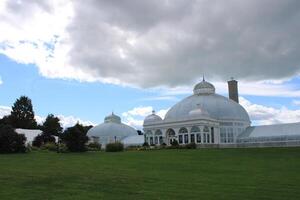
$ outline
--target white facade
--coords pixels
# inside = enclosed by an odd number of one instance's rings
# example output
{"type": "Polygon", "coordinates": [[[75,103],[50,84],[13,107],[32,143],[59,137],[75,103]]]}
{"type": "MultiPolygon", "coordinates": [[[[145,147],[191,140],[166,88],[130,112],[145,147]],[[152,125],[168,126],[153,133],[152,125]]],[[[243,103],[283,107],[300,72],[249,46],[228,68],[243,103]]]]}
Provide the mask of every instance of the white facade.
{"type": "MultiPolygon", "coordinates": [[[[251,122],[247,111],[238,103],[230,99],[215,93],[215,87],[210,83],[204,80],[194,87],[194,94],[182,100],[172,107],[167,113],[164,119],[162,119],[153,112],[153,113],[145,118],[144,122],[145,142],[151,145],[163,145],[161,144],[171,145],[172,141],[177,140],[180,145],[195,143],[199,146],[208,147],[232,147],[243,146],[242,143],[247,147],[247,140],[249,144],[249,138],[259,132],[264,132],[264,138],[269,138],[269,142],[273,142],[272,138],[273,138],[274,131],[266,131],[271,128],[251,127],[251,122]]],[[[284,140],[288,136],[281,137],[283,135],[300,135],[296,130],[289,128],[291,126],[287,124],[285,125],[278,125],[276,129],[277,138],[280,137],[284,140]],[[286,131],[288,129],[291,131],[286,131]]],[[[298,124],[298,127],[300,131],[300,124],[298,124]]]]}

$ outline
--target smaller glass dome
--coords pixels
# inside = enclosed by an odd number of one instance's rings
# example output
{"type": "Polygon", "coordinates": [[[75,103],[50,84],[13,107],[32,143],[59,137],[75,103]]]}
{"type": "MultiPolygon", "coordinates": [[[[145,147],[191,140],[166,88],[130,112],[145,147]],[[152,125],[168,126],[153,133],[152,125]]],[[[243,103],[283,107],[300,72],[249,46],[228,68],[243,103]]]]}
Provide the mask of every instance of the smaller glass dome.
{"type": "Polygon", "coordinates": [[[116,115],[112,112],[112,114],[106,117],[105,116],[104,122],[107,123],[112,123],[110,122],[115,123],[116,123],[120,124],[121,122],[121,118],[120,117],[116,115]]]}
{"type": "Polygon", "coordinates": [[[151,115],[147,116],[144,121],[144,125],[146,125],[153,124],[157,122],[162,121],[162,118],[160,116],[156,115],[154,110],[153,110],[151,115]]]}
{"type": "Polygon", "coordinates": [[[195,95],[202,95],[215,94],[215,89],[214,85],[208,82],[203,78],[203,81],[197,84],[194,88],[194,90],[193,90],[195,95]]]}

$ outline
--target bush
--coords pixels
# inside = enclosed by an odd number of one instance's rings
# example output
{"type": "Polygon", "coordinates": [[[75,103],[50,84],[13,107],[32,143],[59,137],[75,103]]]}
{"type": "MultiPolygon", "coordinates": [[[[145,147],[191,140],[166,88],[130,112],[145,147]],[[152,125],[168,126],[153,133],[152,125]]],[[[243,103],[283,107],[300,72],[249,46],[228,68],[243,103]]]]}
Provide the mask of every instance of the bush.
{"type": "Polygon", "coordinates": [[[177,140],[173,140],[171,143],[171,146],[174,147],[179,147],[179,144],[177,140]]]}
{"type": "Polygon", "coordinates": [[[48,143],[55,143],[56,139],[55,141],[55,137],[49,134],[48,134],[43,133],[35,137],[32,143],[32,145],[36,147],[40,147],[48,143]]]}
{"type": "Polygon", "coordinates": [[[118,142],[114,143],[110,143],[106,144],[106,152],[119,152],[124,150],[124,145],[122,143],[118,142]]]}
{"type": "Polygon", "coordinates": [[[58,146],[54,143],[49,143],[51,142],[45,144],[41,147],[43,150],[56,151],[58,150],[58,146]]]}
{"type": "Polygon", "coordinates": [[[190,144],[186,144],[185,147],[187,149],[196,149],[197,147],[198,146],[194,143],[188,143],[190,144]]]}
{"type": "Polygon", "coordinates": [[[0,125],[0,153],[22,153],[26,152],[26,148],[25,144],[26,138],[23,134],[17,134],[12,126],[8,125],[0,125]]]}
{"type": "Polygon", "coordinates": [[[88,151],[100,151],[101,149],[101,144],[97,142],[92,142],[94,143],[90,143],[87,145],[88,151]]]}
{"type": "Polygon", "coordinates": [[[58,143],[58,152],[60,153],[64,153],[68,152],[68,148],[67,148],[66,144],[62,143],[58,143]]]}
{"type": "Polygon", "coordinates": [[[141,150],[143,148],[139,145],[129,145],[131,146],[127,146],[126,149],[127,150],[128,150],[131,151],[129,150],[133,151],[137,150],[141,150]]]}
{"type": "Polygon", "coordinates": [[[142,146],[145,147],[149,147],[149,146],[148,142],[144,142],[142,146]]]}

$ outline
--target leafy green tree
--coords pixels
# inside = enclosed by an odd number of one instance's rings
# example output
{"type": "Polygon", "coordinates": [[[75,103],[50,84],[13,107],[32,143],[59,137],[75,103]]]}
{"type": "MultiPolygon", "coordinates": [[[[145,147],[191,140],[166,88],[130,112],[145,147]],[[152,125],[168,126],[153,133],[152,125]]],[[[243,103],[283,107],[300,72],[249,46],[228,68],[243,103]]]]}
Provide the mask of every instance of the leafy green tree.
{"type": "Polygon", "coordinates": [[[53,114],[49,114],[46,119],[44,123],[43,124],[42,128],[43,134],[59,136],[62,132],[63,129],[60,123],[60,119],[59,118],[54,116],[53,114]]]}
{"type": "Polygon", "coordinates": [[[0,153],[21,153],[26,152],[25,141],[26,141],[26,137],[22,134],[17,134],[12,126],[8,125],[0,125],[0,153]]]}
{"type": "Polygon", "coordinates": [[[25,96],[21,96],[20,98],[16,100],[16,101],[12,107],[12,109],[10,117],[12,126],[16,128],[33,129],[34,129],[37,127],[37,123],[34,117],[34,113],[32,104],[31,99],[25,96]]]}
{"type": "Polygon", "coordinates": [[[77,123],[76,125],[67,129],[61,136],[62,141],[65,143],[69,151],[74,152],[82,152],[87,150],[86,145],[85,145],[88,141],[88,136],[87,138],[85,127],[77,123]]]}

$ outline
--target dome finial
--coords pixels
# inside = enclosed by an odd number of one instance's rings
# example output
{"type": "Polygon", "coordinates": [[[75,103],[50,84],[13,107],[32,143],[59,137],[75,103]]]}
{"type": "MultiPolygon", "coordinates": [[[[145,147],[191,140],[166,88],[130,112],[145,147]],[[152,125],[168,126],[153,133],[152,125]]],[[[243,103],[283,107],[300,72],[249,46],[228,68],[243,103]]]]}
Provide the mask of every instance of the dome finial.
{"type": "Polygon", "coordinates": [[[194,88],[194,94],[198,95],[203,94],[214,94],[215,92],[215,87],[210,83],[206,81],[205,82],[205,78],[203,74],[203,81],[197,84],[194,88]]]}
{"type": "Polygon", "coordinates": [[[153,114],[155,114],[155,110],[153,108],[152,113],[153,114]]]}
{"type": "Polygon", "coordinates": [[[205,82],[205,77],[203,73],[203,82],[205,82]]]}

